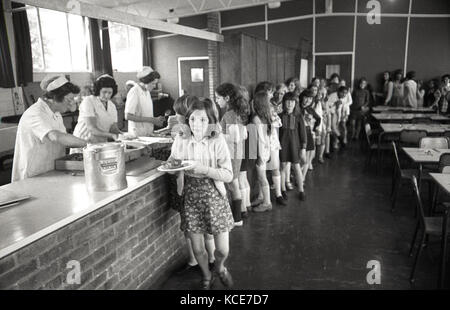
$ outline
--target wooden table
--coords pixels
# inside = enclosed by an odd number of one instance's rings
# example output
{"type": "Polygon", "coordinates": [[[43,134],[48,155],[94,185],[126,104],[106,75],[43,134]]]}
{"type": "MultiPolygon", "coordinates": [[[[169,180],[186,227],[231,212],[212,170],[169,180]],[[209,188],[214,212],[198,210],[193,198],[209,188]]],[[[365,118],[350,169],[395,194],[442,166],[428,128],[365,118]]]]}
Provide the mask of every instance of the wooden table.
{"type": "Polygon", "coordinates": [[[446,153],[450,153],[450,149],[432,149],[420,148],[402,147],[402,149],[411,160],[416,163],[420,165],[423,164],[435,164],[439,163],[439,159],[442,154],[446,153]]]}
{"type": "Polygon", "coordinates": [[[442,115],[433,114],[417,113],[393,113],[384,112],[380,113],[372,113],[371,115],[377,120],[381,122],[394,121],[411,122],[413,119],[418,118],[428,118],[432,120],[433,121],[442,122],[446,122],[450,121],[450,118],[442,115]]]}
{"type": "Polygon", "coordinates": [[[420,107],[416,108],[406,107],[399,107],[381,106],[376,106],[372,108],[372,111],[377,113],[382,112],[396,111],[400,110],[404,113],[436,113],[436,111],[431,108],[427,107],[420,107]]]}
{"type": "MultiPolygon", "coordinates": [[[[441,260],[440,264],[439,287],[442,288],[445,281],[445,276],[447,256],[447,243],[448,237],[446,236],[443,238],[441,238],[441,260]]],[[[450,174],[436,173],[429,173],[432,179],[439,187],[445,191],[447,195],[450,195],[450,174]]],[[[443,225],[446,225],[448,219],[447,214],[449,207],[448,205],[444,204],[444,206],[447,210],[446,209],[445,217],[443,221],[443,225]]]]}
{"type": "Polygon", "coordinates": [[[411,124],[381,123],[380,125],[384,132],[389,133],[399,133],[403,130],[424,130],[428,133],[432,133],[436,134],[437,133],[441,134],[445,132],[446,131],[450,131],[450,125],[446,124],[411,124]]]}

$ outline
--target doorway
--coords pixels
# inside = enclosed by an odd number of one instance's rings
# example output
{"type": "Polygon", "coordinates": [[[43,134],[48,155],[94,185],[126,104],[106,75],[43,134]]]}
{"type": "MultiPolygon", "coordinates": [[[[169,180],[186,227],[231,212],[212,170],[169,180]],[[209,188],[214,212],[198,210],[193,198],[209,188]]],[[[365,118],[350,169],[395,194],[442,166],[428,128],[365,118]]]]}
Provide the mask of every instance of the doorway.
{"type": "Polygon", "coordinates": [[[193,95],[199,97],[209,97],[209,83],[208,56],[202,56],[198,57],[178,57],[179,95],[180,96],[186,93],[186,94],[193,95]]]}
{"type": "Polygon", "coordinates": [[[320,77],[324,77],[329,79],[331,74],[338,73],[340,77],[346,81],[347,87],[353,87],[352,82],[352,54],[337,54],[335,55],[316,55],[315,72],[316,76],[320,77]]]}

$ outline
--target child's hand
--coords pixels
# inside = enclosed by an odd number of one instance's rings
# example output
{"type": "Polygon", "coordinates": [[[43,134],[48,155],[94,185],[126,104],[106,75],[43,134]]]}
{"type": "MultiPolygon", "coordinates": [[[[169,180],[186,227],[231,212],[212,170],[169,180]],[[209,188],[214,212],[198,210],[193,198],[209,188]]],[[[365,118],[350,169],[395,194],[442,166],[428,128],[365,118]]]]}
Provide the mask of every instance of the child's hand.
{"type": "Polygon", "coordinates": [[[201,175],[202,174],[206,174],[208,169],[208,168],[199,162],[197,161],[195,161],[192,166],[186,169],[187,171],[191,171],[192,173],[201,175]]]}
{"type": "Polygon", "coordinates": [[[300,151],[300,155],[299,153],[301,163],[303,166],[306,162],[306,149],[301,149],[300,151]]]}

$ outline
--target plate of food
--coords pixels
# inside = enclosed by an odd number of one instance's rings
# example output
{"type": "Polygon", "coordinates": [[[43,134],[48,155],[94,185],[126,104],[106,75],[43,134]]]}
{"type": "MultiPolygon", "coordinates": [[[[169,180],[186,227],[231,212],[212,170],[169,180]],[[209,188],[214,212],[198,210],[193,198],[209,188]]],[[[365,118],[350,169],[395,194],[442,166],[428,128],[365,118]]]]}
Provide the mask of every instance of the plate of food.
{"type": "Polygon", "coordinates": [[[158,169],[159,171],[168,172],[172,172],[185,170],[193,166],[195,161],[183,160],[172,159],[168,161],[163,163],[158,169]]]}

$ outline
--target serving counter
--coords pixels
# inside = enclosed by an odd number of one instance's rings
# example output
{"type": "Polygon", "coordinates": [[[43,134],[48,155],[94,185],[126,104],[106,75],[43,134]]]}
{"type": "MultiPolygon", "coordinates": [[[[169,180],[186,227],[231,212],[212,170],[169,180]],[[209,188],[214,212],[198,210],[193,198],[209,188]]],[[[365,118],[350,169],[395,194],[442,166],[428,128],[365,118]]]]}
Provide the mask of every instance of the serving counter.
{"type": "Polygon", "coordinates": [[[185,258],[183,235],[179,229],[179,214],[168,206],[168,180],[165,174],[155,169],[156,165],[149,165],[150,157],[143,157],[133,162],[131,172],[127,174],[128,188],[118,191],[89,193],[86,188],[84,176],[68,172],[54,171],[35,177],[3,186],[0,189],[32,197],[11,208],[0,209],[0,289],[136,289],[152,287],[163,278],[185,258]],[[81,281],[73,284],[72,278],[77,266],[79,266],[81,281]]]}

